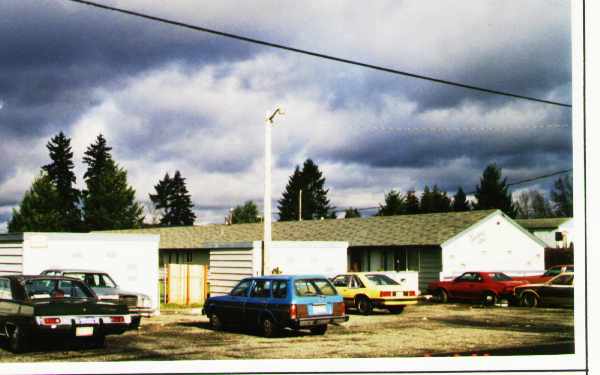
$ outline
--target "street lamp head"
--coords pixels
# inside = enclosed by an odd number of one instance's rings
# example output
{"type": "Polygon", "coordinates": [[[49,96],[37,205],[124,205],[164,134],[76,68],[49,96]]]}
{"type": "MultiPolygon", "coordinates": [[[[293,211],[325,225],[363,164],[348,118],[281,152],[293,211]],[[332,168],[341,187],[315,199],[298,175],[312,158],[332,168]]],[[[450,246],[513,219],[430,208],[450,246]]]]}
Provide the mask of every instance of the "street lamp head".
{"type": "Polygon", "coordinates": [[[275,116],[279,114],[279,115],[283,115],[285,114],[281,107],[279,105],[272,113],[268,112],[267,113],[266,118],[266,122],[273,124],[275,116]]]}

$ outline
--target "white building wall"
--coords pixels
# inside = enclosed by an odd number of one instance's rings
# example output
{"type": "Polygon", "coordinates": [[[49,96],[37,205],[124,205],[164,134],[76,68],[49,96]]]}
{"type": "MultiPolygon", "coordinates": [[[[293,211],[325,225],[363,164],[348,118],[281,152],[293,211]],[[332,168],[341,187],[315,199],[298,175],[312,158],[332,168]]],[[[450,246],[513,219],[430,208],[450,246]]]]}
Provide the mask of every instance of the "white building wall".
{"type": "Polygon", "coordinates": [[[276,267],[284,274],[318,274],[330,277],[346,272],[348,264],[347,255],[348,242],[327,242],[305,241],[276,241],[272,243],[270,253],[266,256],[265,274],[271,274],[276,267]]]}
{"type": "Polygon", "coordinates": [[[157,312],[159,311],[158,268],[159,263],[158,258],[159,235],[103,234],[93,233],[89,234],[73,233],[25,233],[23,245],[23,274],[36,275],[47,269],[86,269],[106,272],[112,277],[120,288],[126,291],[142,293],[150,297],[157,312]]]}
{"type": "Polygon", "coordinates": [[[465,232],[442,244],[442,271],[439,275],[441,279],[456,276],[467,271],[496,271],[503,272],[509,275],[526,275],[544,273],[544,245],[525,230],[505,217],[502,213],[498,212],[473,226],[465,232]]]}

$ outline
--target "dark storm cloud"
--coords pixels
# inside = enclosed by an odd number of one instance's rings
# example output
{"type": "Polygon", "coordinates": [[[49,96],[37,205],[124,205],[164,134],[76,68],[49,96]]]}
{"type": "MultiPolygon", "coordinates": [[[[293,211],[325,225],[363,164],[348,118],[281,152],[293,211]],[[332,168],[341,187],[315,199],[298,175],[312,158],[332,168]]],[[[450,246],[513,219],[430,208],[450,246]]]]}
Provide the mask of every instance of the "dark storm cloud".
{"type": "Polygon", "coordinates": [[[97,86],[109,86],[122,78],[171,61],[194,65],[227,59],[229,61],[244,58],[259,49],[206,35],[124,16],[118,16],[85,7],[75,8],[68,11],[55,2],[25,0],[0,2],[0,10],[3,20],[0,24],[0,97],[5,106],[0,112],[0,122],[2,133],[23,136],[31,134],[48,134],[72,122],[77,116],[95,103],[95,98],[90,97],[90,90],[97,86]]]}

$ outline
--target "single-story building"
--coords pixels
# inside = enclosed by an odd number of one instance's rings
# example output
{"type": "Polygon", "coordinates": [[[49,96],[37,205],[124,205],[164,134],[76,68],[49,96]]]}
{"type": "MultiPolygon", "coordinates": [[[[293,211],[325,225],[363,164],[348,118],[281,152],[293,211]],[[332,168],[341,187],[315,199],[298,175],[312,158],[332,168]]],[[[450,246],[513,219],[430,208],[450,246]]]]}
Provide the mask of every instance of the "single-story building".
{"type": "Polygon", "coordinates": [[[154,310],[159,311],[159,295],[157,282],[158,276],[158,248],[159,236],[142,233],[129,234],[101,233],[50,233],[26,232],[24,233],[0,234],[0,275],[15,274],[35,275],[50,269],[82,269],[99,271],[108,273],[121,290],[146,294],[151,298],[154,310]]]}
{"type": "Polygon", "coordinates": [[[574,229],[574,218],[563,217],[561,218],[545,218],[523,219],[517,219],[516,222],[523,227],[539,238],[550,248],[570,248],[574,247],[575,240],[574,229]]]}
{"type": "MultiPolygon", "coordinates": [[[[512,274],[534,274],[544,271],[544,251],[545,243],[526,230],[499,210],[473,211],[344,219],[312,220],[272,223],[273,241],[318,241],[348,242],[346,261],[348,270],[365,271],[419,271],[419,289],[425,290],[429,282],[457,275],[467,270],[502,271],[512,274]]],[[[162,266],[174,262],[209,265],[210,243],[235,243],[261,241],[263,233],[262,223],[225,225],[219,224],[197,226],[132,230],[136,233],[147,233],[160,234],[160,262],[162,266]]]]}

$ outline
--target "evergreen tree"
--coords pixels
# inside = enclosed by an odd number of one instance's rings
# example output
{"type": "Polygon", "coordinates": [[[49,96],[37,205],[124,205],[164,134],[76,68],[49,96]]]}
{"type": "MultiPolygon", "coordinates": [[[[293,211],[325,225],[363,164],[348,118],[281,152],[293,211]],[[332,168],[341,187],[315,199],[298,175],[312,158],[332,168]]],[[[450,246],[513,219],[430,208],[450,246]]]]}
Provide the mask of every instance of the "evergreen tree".
{"type": "Polygon", "coordinates": [[[304,162],[302,170],[297,165],[294,172],[290,177],[288,183],[282,197],[278,202],[278,206],[280,221],[298,220],[299,216],[299,203],[300,191],[302,191],[302,211],[301,215],[302,219],[334,218],[336,214],[331,212],[333,208],[327,198],[328,189],[324,189],[325,179],[318,167],[310,158],[304,162]]]}
{"type": "Polygon", "coordinates": [[[345,214],[344,218],[360,218],[361,216],[360,212],[355,208],[350,207],[345,210],[345,214]]]}
{"type": "Polygon", "coordinates": [[[423,213],[429,213],[434,212],[434,201],[432,192],[431,192],[429,187],[426,185],[421,196],[420,203],[420,212],[423,213]]]}
{"type": "Polygon", "coordinates": [[[551,199],[554,203],[554,211],[556,216],[563,217],[573,217],[573,197],[572,180],[572,176],[568,175],[570,176],[564,178],[560,178],[554,182],[554,189],[550,192],[551,199]]]}
{"type": "Polygon", "coordinates": [[[176,171],[172,179],[167,172],[163,179],[158,184],[154,186],[156,194],[149,194],[150,199],[154,204],[156,209],[162,213],[160,221],[160,226],[174,226],[193,225],[196,217],[192,210],[193,206],[190,195],[185,184],[185,178],[182,177],[179,171],[176,171]]]}
{"type": "Polygon", "coordinates": [[[48,232],[62,231],[61,220],[61,213],[57,208],[56,203],[59,199],[59,194],[55,185],[47,174],[43,173],[34,180],[30,189],[25,193],[18,209],[13,209],[11,218],[8,224],[8,232],[23,232],[27,231],[48,232]]]}
{"type": "Polygon", "coordinates": [[[477,200],[475,204],[475,209],[479,210],[490,209],[499,209],[512,218],[516,217],[516,212],[510,193],[506,184],[506,178],[502,179],[501,170],[496,164],[491,164],[486,167],[483,173],[480,183],[476,188],[475,196],[477,200]]]}
{"type": "Polygon", "coordinates": [[[128,185],[126,171],[115,163],[110,153],[111,147],[108,147],[104,137],[100,134],[94,143],[87,148],[83,162],[89,166],[84,175],[86,188],[82,193],[84,223],[88,230],[124,229],[140,227],[143,219],[143,209],[135,200],[135,190],[128,185]]]}
{"type": "Polygon", "coordinates": [[[397,190],[392,190],[384,196],[385,201],[384,205],[380,205],[379,212],[378,210],[377,216],[385,216],[400,215],[405,213],[406,209],[405,205],[404,198],[397,190]]]}
{"type": "Polygon", "coordinates": [[[450,212],[451,201],[447,196],[447,192],[440,190],[437,185],[434,185],[431,195],[432,195],[432,212],[450,212]]]}
{"type": "Polygon", "coordinates": [[[252,201],[247,201],[241,206],[236,206],[233,211],[232,216],[232,224],[249,223],[256,223],[260,221],[258,210],[256,204],[252,201]]]}
{"type": "Polygon", "coordinates": [[[59,214],[58,225],[58,231],[78,231],[82,229],[81,216],[81,212],[78,205],[79,203],[80,192],[72,186],[76,183],[76,177],[72,170],[74,167],[72,159],[73,155],[70,144],[70,140],[61,132],[51,139],[47,146],[52,162],[42,167],[47,173],[49,180],[55,185],[58,196],[57,200],[53,201],[59,214]]]}
{"type": "Polygon", "coordinates": [[[408,191],[405,198],[405,202],[406,214],[416,214],[420,213],[420,204],[419,199],[416,195],[414,190],[409,190],[411,191],[408,191]]]}
{"type": "Polygon", "coordinates": [[[462,188],[463,187],[459,187],[456,193],[453,198],[451,207],[453,211],[457,212],[468,211],[471,209],[469,201],[468,201],[465,193],[462,188]]]}
{"type": "Polygon", "coordinates": [[[170,202],[172,195],[172,179],[167,172],[163,179],[159,181],[157,185],[154,185],[154,187],[156,194],[149,194],[149,198],[154,205],[154,208],[159,211],[161,216],[159,221],[160,221],[161,226],[168,226],[166,218],[170,209],[170,202]]]}
{"type": "Polygon", "coordinates": [[[533,213],[532,217],[537,218],[546,218],[553,217],[554,214],[549,201],[541,192],[533,189],[530,193],[531,197],[531,206],[533,213]]]}

